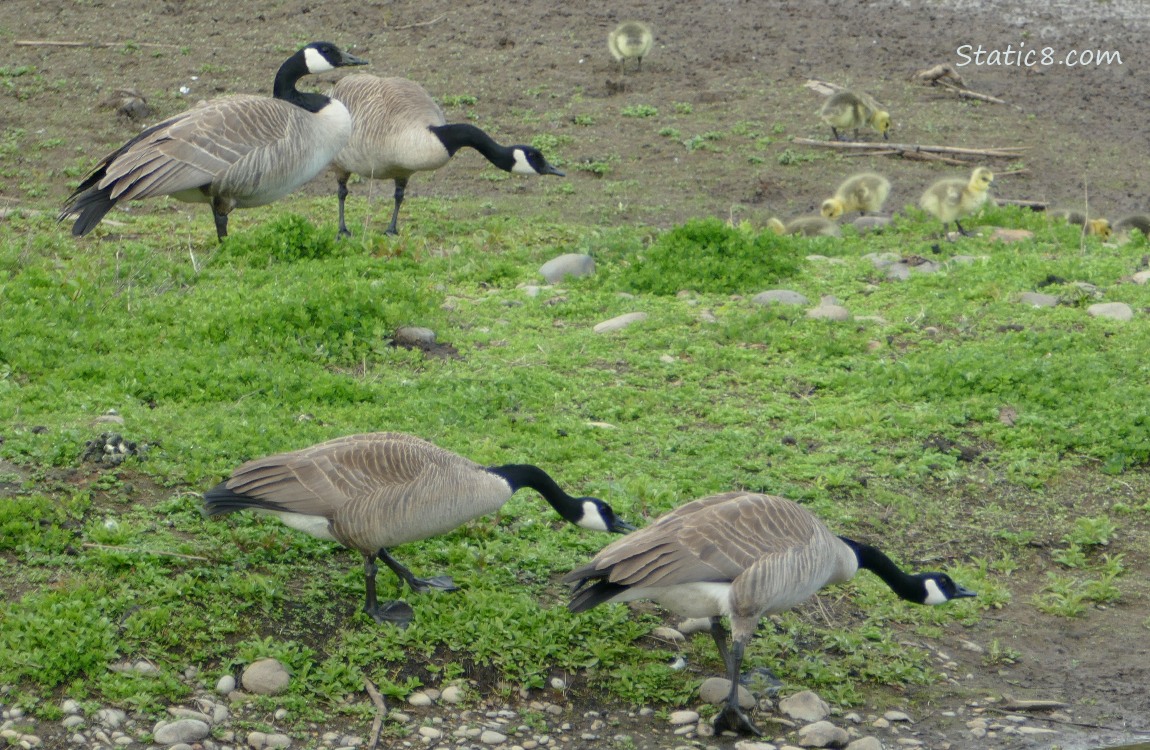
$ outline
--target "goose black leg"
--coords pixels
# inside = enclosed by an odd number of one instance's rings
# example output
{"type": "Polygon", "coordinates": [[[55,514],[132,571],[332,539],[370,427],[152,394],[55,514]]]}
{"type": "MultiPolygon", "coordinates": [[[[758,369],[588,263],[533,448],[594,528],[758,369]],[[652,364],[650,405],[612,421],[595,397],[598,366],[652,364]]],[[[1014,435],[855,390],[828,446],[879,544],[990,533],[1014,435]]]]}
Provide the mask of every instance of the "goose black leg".
{"type": "Polygon", "coordinates": [[[376,590],[376,577],[377,567],[375,563],[375,555],[365,555],[365,584],[366,598],[364,611],[379,623],[391,623],[402,629],[407,627],[413,619],[413,609],[403,601],[391,601],[378,604],[376,590]]]}
{"type": "Polygon", "coordinates": [[[388,227],[385,231],[386,234],[393,235],[398,235],[397,222],[400,207],[404,199],[407,178],[395,178],[394,204],[394,208],[392,217],[388,227]]]}
{"type": "Polygon", "coordinates": [[[228,215],[228,211],[226,207],[219,204],[217,200],[212,200],[211,205],[216,230],[218,242],[222,243],[227,236],[228,215]]]}
{"type": "Polygon", "coordinates": [[[338,217],[339,223],[338,238],[350,237],[351,233],[346,226],[345,221],[345,202],[349,192],[347,186],[347,179],[337,180],[338,184],[337,197],[338,195],[338,217]]]}
{"type": "Polygon", "coordinates": [[[753,723],[749,717],[739,704],[739,672],[745,649],[745,643],[740,639],[733,639],[731,645],[727,660],[727,675],[730,682],[730,689],[724,707],[716,717],[714,723],[715,732],[732,731],[738,734],[750,734],[756,736],[762,736],[762,732],[753,723]]]}
{"type": "Polygon", "coordinates": [[[458,589],[450,576],[440,576],[424,579],[416,577],[411,571],[396,560],[384,549],[380,549],[377,553],[378,558],[384,562],[389,568],[415,592],[423,593],[432,588],[436,588],[451,591],[458,589]]]}
{"type": "Polygon", "coordinates": [[[971,232],[969,232],[963,228],[957,219],[955,221],[956,226],[959,232],[962,236],[970,237],[975,235],[971,232]]]}

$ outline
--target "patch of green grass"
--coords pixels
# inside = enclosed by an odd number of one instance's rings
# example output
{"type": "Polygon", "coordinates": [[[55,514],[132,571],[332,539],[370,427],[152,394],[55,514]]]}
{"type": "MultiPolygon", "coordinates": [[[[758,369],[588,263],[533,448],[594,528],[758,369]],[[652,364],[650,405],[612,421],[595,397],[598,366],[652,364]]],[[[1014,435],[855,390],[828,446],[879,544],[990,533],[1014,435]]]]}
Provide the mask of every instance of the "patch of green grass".
{"type": "Polygon", "coordinates": [[[620,110],[620,114],[624,117],[641,118],[653,117],[658,115],[658,109],[654,106],[643,104],[625,106],[620,110]]]}
{"type": "Polygon", "coordinates": [[[442,96],[441,101],[442,105],[449,108],[474,105],[478,103],[478,97],[467,94],[453,94],[442,96]]]}

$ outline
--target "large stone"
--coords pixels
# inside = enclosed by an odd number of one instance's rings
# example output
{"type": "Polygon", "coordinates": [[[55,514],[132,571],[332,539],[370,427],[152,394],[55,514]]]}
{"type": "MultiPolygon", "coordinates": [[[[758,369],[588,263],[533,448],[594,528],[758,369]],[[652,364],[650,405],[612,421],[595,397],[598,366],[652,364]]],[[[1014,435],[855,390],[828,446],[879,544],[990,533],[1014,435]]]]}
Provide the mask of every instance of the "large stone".
{"type": "Polygon", "coordinates": [[[624,314],[600,323],[594,326],[593,331],[597,333],[609,332],[619,330],[628,326],[636,322],[647,320],[648,314],[644,312],[636,312],[624,314]]]}
{"type": "Polygon", "coordinates": [[[554,284],[569,276],[574,277],[586,277],[595,273],[596,267],[594,259],[590,255],[571,253],[567,253],[552,259],[539,268],[539,272],[548,282],[554,284]]]}
{"type": "Polygon", "coordinates": [[[1056,307],[1059,303],[1059,298],[1054,295],[1032,292],[1024,292],[1019,297],[1019,302],[1030,305],[1034,307],[1056,307]]]}
{"type": "Polygon", "coordinates": [[[755,295],[751,301],[757,304],[766,305],[774,303],[789,305],[806,306],[809,302],[808,298],[800,293],[789,290],[779,289],[765,291],[755,295]]]}
{"type": "MultiPolygon", "coordinates": [[[[730,682],[727,678],[715,677],[710,677],[703,682],[699,690],[700,700],[708,704],[719,705],[726,701],[730,688],[730,682]]],[[[739,706],[745,709],[754,708],[757,704],[755,697],[748,689],[740,685],[738,691],[739,706]]]]}
{"type": "Polygon", "coordinates": [[[849,735],[845,730],[827,721],[820,721],[801,727],[798,733],[800,747],[841,747],[846,745],[849,740],[849,735]]]}
{"type": "Polygon", "coordinates": [[[880,740],[872,736],[865,736],[851,742],[847,745],[846,750],[884,750],[884,746],[880,740]]]}
{"type": "Polygon", "coordinates": [[[169,723],[161,724],[154,730],[153,735],[154,740],[157,744],[172,745],[179,743],[191,743],[196,742],[208,736],[210,732],[210,726],[205,722],[194,719],[181,719],[169,723]]]}
{"type": "Polygon", "coordinates": [[[290,682],[290,674],[284,665],[275,659],[261,659],[248,666],[244,671],[241,677],[241,682],[244,688],[252,693],[262,695],[277,695],[286,690],[290,682]]]}
{"type": "Polygon", "coordinates": [[[1111,303],[1100,303],[1089,306],[1087,309],[1088,314],[1094,317],[1099,317],[1112,319],[1122,321],[1130,321],[1133,317],[1133,311],[1131,307],[1125,303],[1119,302],[1113,302],[1111,303]]]}
{"type": "Polygon", "coordinates": [[[221,677],[217,682],[215,688],[215,692],[220,695],[227,695],[236,689],[236,683],[235,678],[229,674],[221,677]]]}
{"type": "Polygon", "coordinates": [[[789,717],[798,721],[809,722],[817,722],[826,718],[830,712],[830,707],[824,700],[812,691],[806,690],[784,698],[779,703],[779,710],[789,717]]]}
{"type": "Polygon", "coordinates": [[[670,724],[677,726],[692,724],[696,723],[699,719],[699,713],[689,710],[679,710],[671,713],[668,718],[670,724]]]}

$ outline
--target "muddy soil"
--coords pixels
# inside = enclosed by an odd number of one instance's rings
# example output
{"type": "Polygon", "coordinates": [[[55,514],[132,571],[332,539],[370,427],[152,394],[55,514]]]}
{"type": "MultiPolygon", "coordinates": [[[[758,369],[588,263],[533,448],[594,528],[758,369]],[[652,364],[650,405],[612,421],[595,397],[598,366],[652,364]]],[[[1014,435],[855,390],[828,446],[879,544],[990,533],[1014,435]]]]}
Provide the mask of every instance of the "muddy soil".
{"type": "MultiPolygon", "coordinates": [[[[505,212],[589,224],[633,222],[665,227],[690,217],[713,215],[762,223],[769,217],[812,212],[845,174],[863,168],[883,171],[895,185],[890,206],[911,204],[931,180],[970,168],[884,156],[849,158],[788,143],[790,137],[828,139],[829,133],[815,115],[821,98],[803,85],[811,78],[864,89],[884,103],[895,117],[894,142],[970,147],[1028,146],[1024,157],[989,163],[1001,174],[995,195],[1081,208],[1108,217],[1149,210],[1150,136],[1144,113],[1150,94],[1144,43],[1150,24],[1150,5],[1139,2],[1001,2],[965,0],[771,1],[560,3],[520,0],[470,5],[446,0],[269,0],[255,4],[202,0],[4,0],[0,5],[0,133],[0,208],[57,209],[84,169],[149,123],[216,95],[267,92],[279,62],[304,42],[327,38],[372,61],[371,73],[412,77],[438,97],[456,96],[447,117],[476,122],[504,142],[525,142],[546,134],[568,172],[567,180],[503,178],[474,152],[462,152],[447,169],[413,178],[407,196],[461,197],[459,212],[505,212]],[[606,34],[619,21],[633,17],[652,23],[657,43],[639,71],[622,75],[606,51],[606,34]],[[1004,100],[1003,105],[971,100],[911,80],[916,71],[941,63],[962,64],[962,45],[999,51],[998,63],[957,67],[968,88],[1004,100]],[[140,92],[153,114],[137,122],[101,104],[125,87],[140,92]],[[1065,57],[1088,51],[1118,53],[1122,64],[1068,66],[1065,57]],[[1000,55],[1009,48],[1038,50],[1037,65],[1009,65],[1000,55]],[[658,110],[651,118],[623,115],[641,104],[658,110]],[[104,46],[60,46],[56,42],[99,43],[104,46]],[[788,150],[802,158],[779,163],[788,150]]],[[[918,700],[920,738],[938,747],[1089,747],[1147,737],[1131,730],[1150,729],[1150,643],[1145,586],[1119,605],[1073,621],[1044,615],[1019,605],[933,646],[958,663],[957,682],[906,696],[876,696],[876,700],[918,700]],[[965,730],[971,703],[1005,695],[1063,700],[1071,705],[1053,740],[1013,735],[976,739],[965,730]],[[1017,663],[988,666],[986,657],[958,647],[962,638],[986,646],[996,640],[1018,653],[1017,663]]],[[[375,203],[352,202],[353,219],[383,229],[391,186],[377,183],[352,188],[375,203]]],[[[205,210],[181,208],[196,224],[196,241],[215,242],[205,210]]],[[[1145,580],[1148,568],[1145,550],[1131,549],[1131,576],[1145,580]]],[[[260,220],[260,209],[238,213],[234,231],[260,220]]],[[[330,196],[335,183],[325,175],[305,190],[330,196]]],[[[1036,589],[1045,573],[1038,567],[1015,575],[1036,589]]],[[[152,201],[140,211],[172,211],[165,203],[152,201]]],[[[1016,589],[1015,601],[1026,602],[1030,592],[1016,589]]]]}

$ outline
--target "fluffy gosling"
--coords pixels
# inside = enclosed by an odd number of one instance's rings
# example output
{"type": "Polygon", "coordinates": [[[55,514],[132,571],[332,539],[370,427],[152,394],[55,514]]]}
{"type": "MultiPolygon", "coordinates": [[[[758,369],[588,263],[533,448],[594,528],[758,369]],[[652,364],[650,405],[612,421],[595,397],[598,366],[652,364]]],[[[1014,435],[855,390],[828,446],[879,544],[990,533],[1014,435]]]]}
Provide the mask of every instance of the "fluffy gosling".
{"type": "Polygon", "coordinates": [[[875,173],[860,173],[850,177],[839,185],[834,196],[824,201],[821,206],[821,215],[828,219],[837,219],[847,212],[857,211],[861,214],[868,212],[877,213],[881,211],[890,191],[890,182],[884,177],[875,173]]]}
{"type": "Polygon", "coordinates": [[[808,216],[793,219],[785,223],[776,217],[769,219],[767,223],[767,229],[779,235],[800,235],[810,237],[826,236],[831,237],[841,237],[841,230],[837,224],[821,216],[808,216]]]}
{"type": "Polygon", "coordinates": [[[649,26],[639,21],[625,21],[618,26],[608,35],[608,47],[611,54],[620,64],[620,74],[625,73],[626,60],[633,59],[637,60],[637,70],[641,72],[641,62],[643,58],[650,50],[653,44],[653,35],[649,26]]]}
{"type": "Polygon", "coordinates": [[[1075,210],[1058,209],[1048,212],[1049,217],[1057,219],[1063,219],[1068,223],[1085,228],[1085,234],[1099,236],[1103,241],[1111,237],[1112,230],[1109,221],[1104,218],[1089,219],[1085,213],[1075,210]]]}
{"type": "Polygon", "coordinates": [[[891,116],[869,95],[847,91],[840,91],[827,98],[818,115],[830,126],[835,140],[847,140],[839,134],[840,130],[854,129],[854,139],[858,141],[858,132],[861,127],[868,126],[880,133],[884,140],[888,140],[891,127],[891,116]]]}
{"type": "Polygon", "coordinates": [[[952,178],[937,181],[926,190],[920,199],[920,207],[943,222],[944,235],[947,230],[947,224],[953,221],[962,236],[972,236],[959,223],[960,218],[973,214],[987,201],[989,188],[994,179],[993,173],[985,167],[976,167],[968,181],[952,178]]]}
{"type": "Polygon", "coordinates": [[[1137,214],[1125,217],[1114,224],[1113,230],[1117,238],[1121,242],[1125,242],[1129,241],[1131,231],[1136,229],[1140,231],[1144,237],[1150,239],[1150,216],[1137,214]]]}

